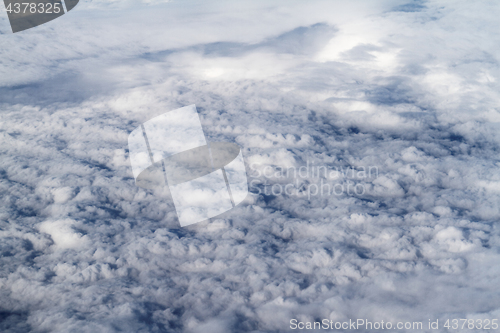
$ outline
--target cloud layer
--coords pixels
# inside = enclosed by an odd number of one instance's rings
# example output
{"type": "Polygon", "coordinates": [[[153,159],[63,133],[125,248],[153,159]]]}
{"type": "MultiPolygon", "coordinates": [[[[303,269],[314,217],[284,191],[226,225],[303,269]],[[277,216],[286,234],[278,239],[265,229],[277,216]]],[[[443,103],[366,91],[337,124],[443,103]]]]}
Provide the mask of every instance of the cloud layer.
{"type": "Polygon", "coordinates": [[[11,35],[4,13],[0,13],[0,298],[0,329],[9,332],[289,332],[292,317],[301,321],[365,319],[376,321],[422,321],[460,318],[499,319],[500,230],[499,118],[498,6],[495,2],[437,1],[298,2],[237,4],[233,2],[83,1],[70,13],[46,25],[11,35]],[[252,193],[245,203],[211,221],[180,229],[169,193],[136,188],[128,156],[127,137],[135,127],[161,113],[196,103],[208,140],[237,142],[245,157],[252,193]],[[277,177],[275,171],[312,166],[338,170],[378,170],[373,178],[339,173],[335,176],[277,177]],[[362,186],[363,192],[342,192],[338,195],[313,194],[324,185],[362,186]],[[271,190],[291,184],[301,193],[296,195],[279,194],[271,190]]]}

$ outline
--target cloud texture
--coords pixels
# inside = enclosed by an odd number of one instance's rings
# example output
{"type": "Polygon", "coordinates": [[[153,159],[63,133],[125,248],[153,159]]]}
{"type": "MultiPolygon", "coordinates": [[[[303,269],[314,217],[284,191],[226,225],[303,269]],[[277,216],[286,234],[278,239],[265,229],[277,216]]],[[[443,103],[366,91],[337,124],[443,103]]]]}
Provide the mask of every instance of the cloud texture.
{"type": "Polygon", "coordinates": [[[500,10],[496,1],[452,1],[281,2],[117,1],[82,1],[72,12],[50,23],[18,34],[11,34],[5,12],[0,13],[0,328],[1,332],[289,332],[292,317],[301,321],[365,319],[376,321],[423,321],[452,318],[500,319],[500,188],[499,37],[497,20],[500,10]],[[236,142],[242,149],[252,187],[247,202],[214,220],[180,229],[171,198],[165,192],[136,188],[128,156],[127,137],[135,127],[161,113],[196,103],[208,140],[236,142]],[[331,170],[378,170],[375,177],[356,177],[341,173],[331,177],[277,177],[275,171],[309,166],[324,166],[331,170]],[[302,190],[320,188],[323,184],[358,185],[364,190],[336,195],[308,194],[302,190]],[[291,183],[302,195],[273,194],[272,190],[291,183]]]}

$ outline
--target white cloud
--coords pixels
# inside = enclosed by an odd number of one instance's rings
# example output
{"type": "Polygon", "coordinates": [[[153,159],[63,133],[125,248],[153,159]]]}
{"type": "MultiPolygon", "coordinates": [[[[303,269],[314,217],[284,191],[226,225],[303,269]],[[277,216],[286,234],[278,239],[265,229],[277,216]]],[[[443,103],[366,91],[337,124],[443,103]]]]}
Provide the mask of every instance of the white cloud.
{"type": "Polygon", "coordinates": [[[39,224],[38,229],[42,232],[50,235],[55,245],[59,249],[64,249],[79,248],[83,247],[87,245],[89,240],[87,236],[80,233],[74,230],[73,227],[76,223],[76,221],[69,219],[63,219],[65,220],[47,221],[43,222],[39,224]]]}
{"type": "Polygon", "coordinates": [[[495,2],[437,1],[288,2],[125,1],[82,1],[72,12],[51,23],[13,35],[3,17],[0,21],[0,129],[0,327],[2,331],[159,332],[288,331],[291,317],[310,322],[317,318],[407,321],[453,318],[498,318],[498,258],[500,205],[499,185],[498,7],[495,2]],[[136,188],[128,158],[127,136],[140,124],[164,112],[196,103],[208,140],[238,142],[247,163],[262,173],[248,171],[253,183],[248,201],[211,222],[180,228],[169,191],[136,188]],[[308,164],[341,171],[322,181],[331,186],[361,184],[364,194],[316,195],[274,195],[263,192],[275,185],[322,186],[319,177],[274,178],[264,176],[265,167],[300,168],[308,164]],[[376,177],[353,178],[346,170],[376,167],[376,177]]]}

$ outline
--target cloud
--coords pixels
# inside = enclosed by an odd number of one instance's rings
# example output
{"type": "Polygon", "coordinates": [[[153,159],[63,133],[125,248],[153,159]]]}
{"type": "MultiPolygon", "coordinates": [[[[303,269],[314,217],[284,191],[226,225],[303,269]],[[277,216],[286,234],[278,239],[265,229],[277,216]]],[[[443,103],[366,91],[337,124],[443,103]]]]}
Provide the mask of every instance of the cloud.
{"type": "MultiPolygon", "coordinates": [[[[88,238],[80,233],[76,232],[73,228],[75,221],[70,219],[63,219],[65,220],[49,221],[44,221],[38,225],[38,229],[42,232],[50,235],[56,247],[62,249],[75,248],[79,248],[85,246],[88,242],[88,238]]],[[[57,198],[61,194],[56,194],[55,197],[57,198]]]]}
{"type": "Polygon", "coordinates": [[[498,187],[498,66],[497,7],[495,3],[472,4],[464,1],[296,2],[126,2],[84,1],[69,14],[43,26],[12,35],[0,17],[0,207],[0,327],[2,331],[133,332],[288,332],[290,318],[303,321],[365,319],[373,321],[423,321],[459,318],[498,319],[498,259],[500,205],[498,187]],[[208,141],[237,142],[246,158],[251,194],[246,203],[211,221],[180,229],[169,191],[140,189],[134,183],[127,147],[128,133],[144,122],[167,111],[196,103],[208,141]],[[321,176],[320,166],[333,176],[321,176]]]}

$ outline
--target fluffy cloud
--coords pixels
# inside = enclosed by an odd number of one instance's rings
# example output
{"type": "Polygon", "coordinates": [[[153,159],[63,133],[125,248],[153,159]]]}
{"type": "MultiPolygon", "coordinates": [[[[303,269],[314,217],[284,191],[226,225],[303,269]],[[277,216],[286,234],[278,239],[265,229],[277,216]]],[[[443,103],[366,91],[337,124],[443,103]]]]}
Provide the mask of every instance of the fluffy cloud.
{"type": "Polygon", "coordinates": [[[493,2],[440,1],[294,2],[270,3],[129,1],[125,2],[83,1],[74,11],[52,22],[18,34],[10,34],[6,19],[0,12],[0,261],[0,329],[9,332],[117,332],[289,332],[289,320],[312,321],[324,318],[337,321],[362,318],[374,321],[423,321],[452,318],[493,319],[499,317],[499,261],[500,177],[498,172],[499,126],[497,3],[493,2]],[[252,192],[245,203],[211,221],[180,229],[169,191],[136,188],[128,158],[127,136],[139,124],[161,113],[196,103],[208,140],[237,142],[243,149],[252,192]],[[284,174],[279,171],[324,168],[330,173],[284,174]]]}

